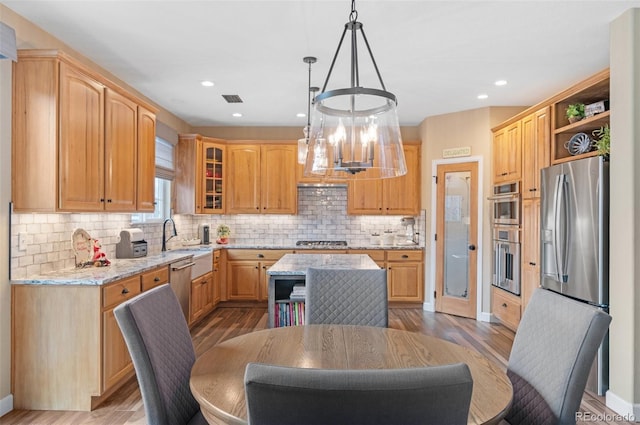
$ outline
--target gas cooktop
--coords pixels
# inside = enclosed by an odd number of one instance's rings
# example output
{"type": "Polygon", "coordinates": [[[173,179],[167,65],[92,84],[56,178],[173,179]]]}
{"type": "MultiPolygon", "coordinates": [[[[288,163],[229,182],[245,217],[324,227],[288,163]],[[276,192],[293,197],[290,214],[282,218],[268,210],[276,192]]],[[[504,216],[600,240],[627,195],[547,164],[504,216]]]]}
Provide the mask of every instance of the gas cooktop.
{"type": "Polygon", "coordinates": [[[298,241],[296,242],[296,246],[342,246],[346,247],[348,242],[344,241],[325,241],[317,240],[315,241],[298,241]]]}

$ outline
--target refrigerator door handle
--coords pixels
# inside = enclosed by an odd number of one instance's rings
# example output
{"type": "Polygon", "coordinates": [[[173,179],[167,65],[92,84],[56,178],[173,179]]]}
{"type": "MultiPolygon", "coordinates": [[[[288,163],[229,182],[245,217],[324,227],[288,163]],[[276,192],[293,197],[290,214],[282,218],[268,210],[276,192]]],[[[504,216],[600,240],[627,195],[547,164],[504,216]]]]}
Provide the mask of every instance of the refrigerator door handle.
{"type": "Polygon", "coordinates": [[[561,257],[559,251],[560,242],[559,239],[559,227],[560,225],[559,220],[560,214],[559,210],[560,200],[561,183],[563,175],[561,174],[556,176],[553,197],[553,231],[552,229],[553,237],[553,257],[555,264],[555,273],[553,274],[555,281],[561,282],[560,278],[561,272],[561,257]]]}
{"type": "Polygon", "coordinates": [[[559,185],[558,189],[559,197],[559,202],[558,215],[556,219],[556,233],[558,241],[557,248],[560,254],[559,273],[559,281],[563,283],[568,283],[568,266],[569,244],[569,210],[568,183],[566,174],[559,175],[559,185]]]}

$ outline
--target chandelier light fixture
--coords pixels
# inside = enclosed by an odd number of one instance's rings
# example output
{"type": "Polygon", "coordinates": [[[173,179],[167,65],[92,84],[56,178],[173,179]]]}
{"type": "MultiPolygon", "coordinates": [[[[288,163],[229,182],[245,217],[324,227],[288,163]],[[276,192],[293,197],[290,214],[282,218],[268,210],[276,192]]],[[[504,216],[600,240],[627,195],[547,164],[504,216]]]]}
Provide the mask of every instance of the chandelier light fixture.
{"type": "Polygon", "coordinates": [[[397,100],[394,94],[387,92],[363,29],[362,23],[357,21],[358,13],[352,0],[349,20],[346,24],[320,94],[315,97],[313,102],[314,110],[313,118],[308,137],[309,139],[304,176],[324,176],[333,179],[377,179],[401,176],[407,173],[397,113],[397,100]],[[326,90],[347,31],[350,31],[350,87],[326,90]],[[358,31],[369,55],[381,88],[372,88],[362,87],[360,83],[360,67],[358,55],[358,31]]]}
{"type": "Polygon", "coordinates": [[[307,112],[307,124],[303,129],[304,137],[298,140],[298,164],[305,164],[308,149],[310,124],[310,119],[311,93],[314,93],[320,89],[317,87],[311,87],[311,65],[317,61],[316,57],[308,56],[303,58],[303,62],[308,64],[308,83],[307,112]]]}

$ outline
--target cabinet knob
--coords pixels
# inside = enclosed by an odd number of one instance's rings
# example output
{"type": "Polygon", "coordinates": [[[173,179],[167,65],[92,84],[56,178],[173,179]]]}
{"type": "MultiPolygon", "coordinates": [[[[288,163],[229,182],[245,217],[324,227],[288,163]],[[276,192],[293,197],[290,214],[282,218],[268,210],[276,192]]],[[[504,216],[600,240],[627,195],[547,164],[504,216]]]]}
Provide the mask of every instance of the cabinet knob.
{"type": "Polygon", "coordinates": [[[501,172],[501,176],[506,176],[509,174],[506,172],[502,173],[501,172]]]}
{"type": "Polygon", "coordinates": [[[257,207],[256,206],[256,210],[259,210],[261,208],[257,207]]]}
{"type": "Polygon", "coordinates": [[[502,303],[502,307],[505,308],[507,307],[507,304],[506,303],[502,303]]]}
{"type": "Polygon", "coordinates": [[[530,188],[529,191],[532,192],[536,192],[537,190],[537,188],[530,188]]]}
{"type": "Polygon", "coordinates": [[[154,282],[159,282],[160,280],[160,278],[159,277],[155,277],[154,280],[154,282]]]}
{"type": "Polygon", "coordinates": [[[112,199],[108,199],[107,202],[108,203],[112,203],[112,199]]]}
{"type": "Polygon", "coordinates": [[[101,203],[105,202],[105,200],[106,199],[102,198],[100,200],[101,203]]]}
{"type": "Polygon", "coordinates": [[[529,265],[534,266],[536,266],[536,263],[534,262],[529,262],[529,265]]]}
{"type": "Polygon", "coordinates": [[[257,258],[264,258],[264,254],[257,254],[257,258]]]}
{"type": "Polygon", "coordinates": [[[129,293],[130,292],[129,289],[125,287],[125,288],[122,289],[121,293],[124,295],[129,293]]]}
{"type": "Polygon", "coordinates": [[[408,255],[404,254],[402,256],[403,259],[407,259],[410,257],[408,255]]]}
{"type": "Polygon", "coordinates": [[[468,248],[470,251],[474,251],[476,250],[476,246],[473,244],[472,244],[468,246],[468,248]]]}
{"type": "Polygon", "coordinates": [[[255,266],[255,269],[259,269],[259,267],[257,266],[255,266]]]}

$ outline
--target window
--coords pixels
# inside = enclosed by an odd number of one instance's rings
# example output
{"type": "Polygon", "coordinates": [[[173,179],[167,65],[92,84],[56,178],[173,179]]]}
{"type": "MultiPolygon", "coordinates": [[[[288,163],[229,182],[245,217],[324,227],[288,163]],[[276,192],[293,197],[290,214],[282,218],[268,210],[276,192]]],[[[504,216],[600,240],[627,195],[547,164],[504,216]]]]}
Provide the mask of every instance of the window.
{"type": "Polygon", "coordinates": [[[173,146],[174,145],[156,136],[156,157],[155,161],[156,167],[155,190],[155,209],[153,213],[136,213],[131,215],[131,219],[132,223],[141,223],[160,222],[171,216],[171,206],[172,184],[174,177],[174,169],[173,146]]]}

